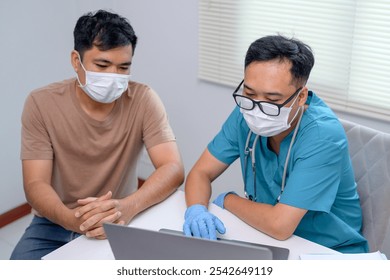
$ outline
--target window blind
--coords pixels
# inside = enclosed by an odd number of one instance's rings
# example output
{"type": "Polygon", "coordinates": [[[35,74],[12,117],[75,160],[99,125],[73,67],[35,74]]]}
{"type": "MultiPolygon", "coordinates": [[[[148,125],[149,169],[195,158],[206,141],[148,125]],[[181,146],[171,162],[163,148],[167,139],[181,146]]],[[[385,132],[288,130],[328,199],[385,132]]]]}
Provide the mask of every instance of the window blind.
{"type": "Polygon", "coordinates": [[[232,86],[236,86],[243,77],[245,53],[251,42],[265,35],[279,34],[300,39],[312,48],[316,61],[308,83],[309,88],[314,91],[333,108],[342,111],[386,120],[390,119],[390,0],[326,0],[320,1],[298,0],[275,0],[271,1],[251,0],[199,0],[199,78],[205,80],[232,86]]]}

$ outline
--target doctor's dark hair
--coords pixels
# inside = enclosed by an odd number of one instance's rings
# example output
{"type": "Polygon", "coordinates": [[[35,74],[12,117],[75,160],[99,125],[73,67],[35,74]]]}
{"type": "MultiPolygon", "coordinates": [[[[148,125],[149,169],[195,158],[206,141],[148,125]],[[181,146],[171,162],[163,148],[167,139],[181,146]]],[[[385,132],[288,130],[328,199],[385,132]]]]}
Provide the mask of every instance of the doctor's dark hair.
{"type": "Polygon", "coordinates": [[[290,71],[293,78],[292,82],[300,86],[306,83],[309,77],[312,68],[314,64],[314,57],[311,48],[307,45],[300,41],[292,38],[290,39],[280,35],[274,35],[261,38],[253,42],[248,49],[245,59],[245,68],[254,61],[268,61],[278,59],[281,61],[286,60],[290,61],[292,64],[290,71]]]}
{"type": "Polygon", "coordinates": [[[116,14],[103,10],[99,10],[95,13],[88,13],[80,17],[77,22],[73,31],[74,39],[74,49],[80,53],[82,59],[84,52],[90,49],[95,45],[99,50],[104,51],[132,44],[133,54],[137,43],[137,37],[132,27],[127,19],[116,14]]]}

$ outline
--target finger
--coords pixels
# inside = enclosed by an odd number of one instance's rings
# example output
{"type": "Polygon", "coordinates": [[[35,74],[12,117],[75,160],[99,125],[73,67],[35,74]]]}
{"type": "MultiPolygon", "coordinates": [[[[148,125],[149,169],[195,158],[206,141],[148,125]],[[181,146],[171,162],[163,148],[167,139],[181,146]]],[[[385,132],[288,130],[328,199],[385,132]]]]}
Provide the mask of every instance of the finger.
{"type": "Polygon", "coordinates": [[[221,234],[224,234],[226,231],[226,229],[223,223],[219,218],[215,217],[214,220],[215,227],[217,231],[221,234]]]}
{"type": "Polygon", "coordinates": [[[106,201],[93,203],[90,205],[91,210],[85,213],[84,215],[85,217],[84,218],[86,219],[91,216],[96,214],[110,211],[114,209],[116,209],[118,212],[118,208],[120,204],[118,200],[110,200],[106,201]]]}
{"type": "Polygon", "coordinates": [[[90,238],[101,239],[105,239],[106,237],[103,227],[98,227],[86,232],[86,237],[90,238]]]}
{"type": "Polygon", "coordinates": [[[96,235],[95,239],[100,240],[108,239],[107,238],[105,234],[97,236],[96,235]]]}
{"type": "Polygon", "coordinates": [[[205,220],[205,225],[208,236],[208,238],[212,240],[216,240],[217,239],[216,234],[216,230],[214,222],[212,218],[210,217],[206,219],[205,220]]]}
{"type": "Polygon", "coordinates": [[[78,199],[77,202],[79,205],[85,205],[92,202],[97,200],[99,198],[95,197],[89,197],[82,199],[78,199]]]}
{"type": "MultiPolygon", "coordinates": [[[[101,228],[103,228],[103,232],[104,232],[102,235],[99,230],[97,233],[98,235],[93,238],[100,239],[106,239],[107,237],[105,233],[104,231],[104,227],[101,228]]],[[[124,220],[121,220],[115,224],[121,225],[125,225],[125,221],[124,220]]]]}
{"type": "Polygon", "coordinates": [[[200,220],[199,220],[198,224],[201,237],[204,238],[210,239],[210,236],[208,227],[206,223],[207,220],[203,219],[202,219],[200,220]]]}
{"type": "Polygon", "coordinates": [[[81,205],[85,205],[94,201],[102,201],[106,200],[111,199],[112,195],[112,192],[110,191],[106,193],[108,194],[103,195],[99,197],[88,197],[83,199],[79,199],[77,202],[81,205]]]}
{"type": "Polygon", "coordinates": [[[187,223],[186,222],[183,226],[183,231],[186,236],[192,236],[192,231],[191,233],[190,225],[187,223]]]}
{"type": "Polygon", "coordinates": [[[102,201],[107,200],[112,198],[112,192],[110,191],[108,191],[107,194],[101,196],[96,200],[98,201],[102,201]]]}
{"type": "Polygon", "coordinates": [[[110,210],[119,206],[119,201],[117,200],[111,200],[99,201],[95,201],[90,203],[86,205],[81,207],[76,211],[75,216],[78,218],[84,215],[89,212],[91,213],[84,218],[87,219],[91,216],[101,212],[105,212],[110,210]]]}
{"type": "MultiPolygon", "coordinates": [[[[98,223],[102,225],[104,223],[113,223],[117,221],[118,221],[118,220],[122,215],[123,214],[119,211],[117,211],[117,212],[102,219],[102,220],[98,223]]],[[[118,223],[119,225],[119,222],[118,223]]]]}
{"type": "MultiPolygon", "coordinates": [[[[100,227],[92,230],[88,232],[87,231],[88,235],[93,235],[93,238],[98,239],[106,239],[107,237],[104,231],[104,227],[100,227]],[[97,229],[99,229],[101,228],[103,229],[103,233],[99,230],[97,229]]],[[[125,225],[125,221],[121,220],[118,222],[116,223],[119,225],[125,225]]]]}
{"type": "Polygon", "coordinates": [[[201,232],[200,234],[199,226],[197,221],[192,221],[190,227],[192,235],[192,236],[197,237],[201,237],[201,232]]]}
{"type": "Polygon", "coordinates": [[[96,214],[87,219],[87,220],[80,225],[80,230],[85,231],[87,231],[94,227],[96,227],[98,225],[102,225],[102,222],[100,221],[107,219],[107,222],[111,222],[114,221],[120,217],[121,213],[115,209],[114,210],[106,212],[96,214]],[[113,216],[114,218],[115,216],[114,220],[111,220],[113,216]]]}

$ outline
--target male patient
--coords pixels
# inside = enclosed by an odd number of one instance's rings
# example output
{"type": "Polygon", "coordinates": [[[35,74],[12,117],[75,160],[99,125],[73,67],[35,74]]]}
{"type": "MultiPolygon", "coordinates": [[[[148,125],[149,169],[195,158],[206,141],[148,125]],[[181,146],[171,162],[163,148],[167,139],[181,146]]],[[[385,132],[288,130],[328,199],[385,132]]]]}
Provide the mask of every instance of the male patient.
{"type": "Polygon", "coordinates": [[[368,246],[366,239],[361,235],[362,215],[349,153],[347,139],[342,126],[333,112],[318,96],[307,88],[306,84],[314,63],[314,57],[310,48],[298,40],[277,35],[260,38],[251,44],[246,54],[244,78],[232,95],[237,105],[223,125],[221,130],[209,144],[188,175],[185,186],[187,209],[185,215],[184,231],[186,235],[215,239],[217,230],[221,234],[225,232],[224,224],[207,209],[211,193],[211,183],[227,169],[236,159],[240,160],[245,189],[246,199],[229,190],[216,197],[214,203],[231,212],[248,224],[262,232],[279,240],[284,240],[294,234],[338,251],[352,253],[367,252],[368,246]]]}
{"type": "Polygon", "coordinates": [[[79,18],[74,29],[74,49],[71,53],[71,62],[77,77],[48,85],[34,91],[27,98],[22,116],[22,141],[21,154],[25,195],[35,214],[31,224],[27,229],[11,255],[11,259],[38,259],[63,245],[82,234],[94,239],[102,239],[106,238],[102,225],[106,222],[121,224],[128,224],[133,217],[145,209],[167,198],[184,181],[184,171],[178,148],[163,105],[156,93],[149,86],[128,80],[137,38],[127,19],[110,12],[100,10],[95,13],[88,13],[79,18]],[[137,187],[136,164],[144,145],[155,168],[155,170],[139,190],[137,187]]]}

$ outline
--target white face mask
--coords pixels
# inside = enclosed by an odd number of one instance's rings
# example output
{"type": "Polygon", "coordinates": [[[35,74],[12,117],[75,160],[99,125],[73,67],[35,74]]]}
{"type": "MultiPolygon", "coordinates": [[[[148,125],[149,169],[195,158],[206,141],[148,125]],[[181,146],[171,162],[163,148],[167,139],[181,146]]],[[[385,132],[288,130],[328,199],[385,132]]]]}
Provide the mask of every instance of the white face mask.
{"type": "Polygon", "coordinates": [[[128,84],[130,77],[130,75],[112,73],[96,72],[87,71],[84,67],[79,56],[81,66],[85,72],[85,85],[82,85],[77,74],[77,79],[80,86],[87,95],[92,99],[98,102],[103,103],[111,103],[120,97],[123,93],[128,88],[128,84]]]}
{"type": "Polygon", "coordinates": [[[263,113],[257,104],[253,110],[248,110],[240,109],[247,124],[251,131],[256,134],[261,136],[268,137],[275,136],[288,129],[298,113],[301,108],[297,111],[295,115],[289,123],[288,120],[292,107],[297,99],[298,95],[290,107],[284,107],[280,108],[280,114],[277,116],[269,116],[263,113]]]}

